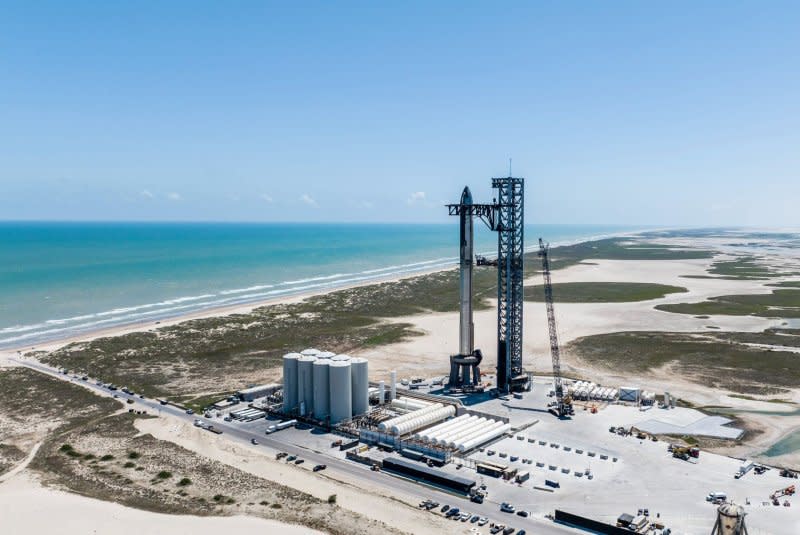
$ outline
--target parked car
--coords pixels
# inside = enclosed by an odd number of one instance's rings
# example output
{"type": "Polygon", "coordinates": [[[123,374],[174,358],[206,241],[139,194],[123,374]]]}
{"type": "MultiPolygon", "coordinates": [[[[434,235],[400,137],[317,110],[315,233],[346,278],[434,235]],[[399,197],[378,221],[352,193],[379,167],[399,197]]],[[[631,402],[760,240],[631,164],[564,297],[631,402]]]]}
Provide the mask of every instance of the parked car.
{"type": "Polygon", "coordinates": [[[487,524],[488,522],[488,518],[484,516],[485,517],[481,517],[478,521],[478,525],[480,526],[483,526],[487,524]]]}
{"type": "Polygon", "coordinates": [[[317,464],[313,469],[314,472],[317,472],[325,469],[328,467],[324,464],[317,464]]]}
{"type": "Polygon", "coordinates": [[[126,403],[129,404],[133,404],[134,402],[134,400],[129,398],[129,399],[126,400],[126,403]]]}
{"type": "Polygon", "coordinates": [[[516,511],[515,510],[514,506],[505,502],[503,502],[500,507],[500,510],[503,512],[509,513],[513,513],[516,511]]]}
{"type": "Polygon", "coordinates": [[[523,517],[528,517],[529,515],[528,511],[521,510],[516,512],[517,515],[523,517]]]}
{"type": "Polygon", "coordinates": [[[258,443],[257,439],[253,438],[251,440],[251,444],[256,445],[258,445],[258,443]]]}
{"type": "Polygon", "coordinates": [[[440,512],[445,513],[450,509],[450,506],[447,504],[446,504],[441,507],[440,512]]]}
{"type": "Polygon", "coordinates": [[[302,459],[298,459],[293,462],[297,465],[304,463],[304,460],[302,459]]]}
{"type": "Polygon", "coordinates": [[[186,409],[186,414],[189,415],[193,415],[194,413],[193,409],[188,409],[187,411],[186,409]]]}

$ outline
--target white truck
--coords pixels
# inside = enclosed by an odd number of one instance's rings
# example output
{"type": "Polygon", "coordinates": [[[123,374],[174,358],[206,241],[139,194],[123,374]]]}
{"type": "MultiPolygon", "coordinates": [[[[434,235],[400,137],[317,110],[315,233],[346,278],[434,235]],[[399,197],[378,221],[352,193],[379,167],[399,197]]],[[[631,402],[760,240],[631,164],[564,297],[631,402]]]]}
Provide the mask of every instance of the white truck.
{"type": "Polygon", "coordinates": [[[735,479],[739,479],[752,469],[753,469],[755,465],[754,461],[746,460],[739,467],[737,473],[734,475],[735,479]]]}
{"type": "Polygon", "coordinates": [[[290,420],[284,421],[274,425],[271,425],[267,428],[266,433],[269,434],[273,432],[288,428],[293,427],[297,424],[297,420],[294,419],[290,420]]]}
{"type": "Polygon", "coordinates": [[[718,504],[727,501],[727,497],[726,493],[717,491],[718,492],[713,492],[709,493],[706,497],[706,501],[710,502],[714,504],[718,504]]]}

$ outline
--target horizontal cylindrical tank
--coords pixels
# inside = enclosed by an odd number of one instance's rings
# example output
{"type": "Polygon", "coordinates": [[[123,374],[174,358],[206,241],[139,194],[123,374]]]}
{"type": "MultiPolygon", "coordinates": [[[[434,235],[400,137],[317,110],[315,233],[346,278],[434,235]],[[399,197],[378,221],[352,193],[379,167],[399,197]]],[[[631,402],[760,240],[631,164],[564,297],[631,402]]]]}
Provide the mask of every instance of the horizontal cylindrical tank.
{"type": "Polygon", "coordinates": [[[466,421],[476,417],[465,414],[425,430],[417,434],[417,438],[426,442],[429,442],[437,437],[453,428],[462,424],[466,421]]]}
{"type": "Polygon", "coordinates": [[[481,418],[470,426],[449,437],[446,441],[446,446],[453,448],[465,438],[471,436],[480,431],[485,430],[489,420],[485,418],[481,418]]]}
{"type": "Polygon", "coordinates": [[[390,432],[395,435],[404,435],[412,432],[418,429],[438,422],[454,415],[456,410],[452,405],[447,405],[428,411],[416,417],[394,425],[389,428],[390,432]]]}
{"type": "Polygon", "coordinates": [[[357,357],[350,360],[352,377],[352,406],[353,416],[367,413],[369,409],[369,395],[368,362],[366,359],[357,357]]]}
{"type": "Polygon", "coordinates": [[[442,406],[443,405],[438,403],[428,405],[419,409],[414,410],[405,414],[390,419],[380,423],[378,426],[380,431],[385,431],[393,426],[414,418],[418,417],[442,406]]]}
{"type": "Polygon", "coordinates": [[[471,418],[473,419],[466,420],[459,425],[452,428],[443,433],[440,433],[434,440],[435,444],[445,445],[453,437],[474,426],[480,418],[478,417],[471,418]]]}
{"type": "Polygon", "coordinates": [[[494,420],[489,423],[478,429],[474,429],[469,435],[463,437],[459,440],[454,443],[451,447],[458,448],[465,444],[470,442],[476,438],[505,425],[504,422],[498,420],[494,420]]]}
{"type": "Polygon", "coordinates": [[[297,353],[290,353],[283,356],[283,413],[290,414],[298,406],[298,360],[302,356],[297,353]]]}
{"type": "Polygon", "coordinates": [[[313,413],[315,418],[324,421],[329,415],[330,409],[329,405],[330,395],[330,376],[329,371],[330,361],[327,359],[318,359],[313,364],[313,413]]]}
{"type": "Polygon", "coordinates": [[[307,415],[313,413],[313,365],[317,357],[305,355],[298,358],[298,403],[300,406],[300,415],[307,415]]]}
{"type": "Polygon", "coordinates": [[[503,424],[503,425],[494,429],[490,430],[483,434],[461,444],[458,448],[460,452],[465,452],[470,450],[493,439],[502,435],[511,429],[511,424],[503,424]]]}
{"type": "Polygon", "coordinates": [[[406,397],[391,400],[390,406],[394,409],[411,411],[419,410],[428,407],[432,405],[432,403],[406,397]]]}
{"type": "Polygon", "coordinates": [[[330,420],[332,424],[338,423],[352,417],[352,379],[349,361],[334,361],[329,364],[329,370],[330,420]]]}

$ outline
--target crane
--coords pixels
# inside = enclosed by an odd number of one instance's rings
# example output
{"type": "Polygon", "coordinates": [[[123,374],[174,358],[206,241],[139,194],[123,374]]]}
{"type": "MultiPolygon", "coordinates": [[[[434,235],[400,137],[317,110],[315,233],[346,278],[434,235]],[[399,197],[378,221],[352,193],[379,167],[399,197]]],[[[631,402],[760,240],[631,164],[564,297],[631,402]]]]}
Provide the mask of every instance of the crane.
{"type": "Polygon", "coordinates": [[[565,418],[573,413],[571,396],[564,394],[564,390],[562,382],[560,363],[560,353],[554,309],[553,300],[553,294],[548,253],[549,251],[549,245],[545,244],[541,238],[539,238],[539,255],[542,260],[542,269],[544,281],[544,290],[549,332],[551,357],[553,365],[553,372],[554,388],[556,399],[556,415],[560,418],[565,418]]]}

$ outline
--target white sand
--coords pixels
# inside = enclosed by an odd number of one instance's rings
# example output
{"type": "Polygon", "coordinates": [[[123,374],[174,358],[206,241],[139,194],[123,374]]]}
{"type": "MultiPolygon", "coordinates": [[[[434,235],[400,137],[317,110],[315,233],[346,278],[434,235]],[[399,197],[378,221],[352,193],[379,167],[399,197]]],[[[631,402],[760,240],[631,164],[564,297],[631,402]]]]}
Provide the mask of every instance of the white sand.
{"type": "Polygon", "coordinates": [[[159,514],[126,507],[112,502],[102,501],[43,487],[25,471],[0,485],[0,531],[5,535],[51,533],[62,535],[114,534],[119,535],[218,535],[222,533],[278,533],[290,535],[321,534],[321,532],[307,528],[264,519],[243,516],[221,517],[207,517],[159,514]]]}

